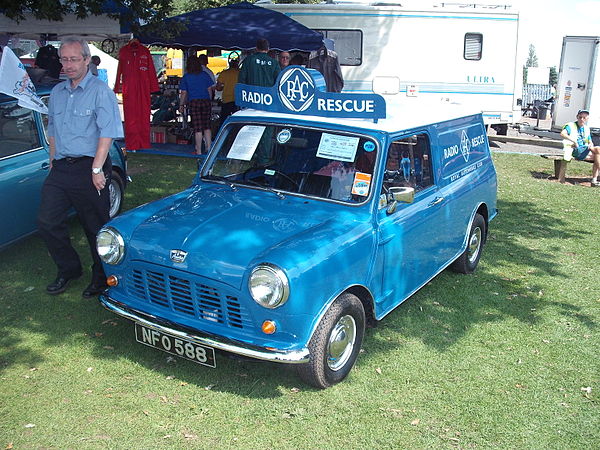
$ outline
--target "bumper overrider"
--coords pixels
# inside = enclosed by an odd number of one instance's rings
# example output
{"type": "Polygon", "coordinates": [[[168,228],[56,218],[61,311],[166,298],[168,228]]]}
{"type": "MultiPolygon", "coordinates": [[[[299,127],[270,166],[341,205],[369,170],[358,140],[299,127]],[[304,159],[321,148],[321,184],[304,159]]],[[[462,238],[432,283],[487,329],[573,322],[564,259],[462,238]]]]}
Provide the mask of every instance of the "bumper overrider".
{"type": "Polygon", "coordinates": [[[101,304],[110,311],[120,316],[161,332],[185,339],[208,347],[251,358],[268,361],[294,364],[305,363],[309,362],[309,351],[306,347],[299,350],[281,350],[257,346],[181,326],[174,323],[134,309],[112,298],[108,294],[98,296],[101,304]]]}

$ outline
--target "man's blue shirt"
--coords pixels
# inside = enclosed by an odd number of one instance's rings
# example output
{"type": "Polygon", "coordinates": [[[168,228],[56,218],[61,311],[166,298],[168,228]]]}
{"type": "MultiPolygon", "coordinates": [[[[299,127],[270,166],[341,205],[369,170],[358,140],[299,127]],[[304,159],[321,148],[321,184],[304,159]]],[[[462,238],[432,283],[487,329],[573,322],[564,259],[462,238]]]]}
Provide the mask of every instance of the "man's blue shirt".
{"type": "Polygon", "coordinates": [[[67,80],[59,84],[52,89],[49,105],[48,135],[55,138],[55,159],[61,159],[66,157],[95,156],[99,137],[120,138],[124,136],[120,113],[115,95],[108,85],[97,78],[88,71],[86,75],[75,89],[71,89],[71,81],[67,80]]]}

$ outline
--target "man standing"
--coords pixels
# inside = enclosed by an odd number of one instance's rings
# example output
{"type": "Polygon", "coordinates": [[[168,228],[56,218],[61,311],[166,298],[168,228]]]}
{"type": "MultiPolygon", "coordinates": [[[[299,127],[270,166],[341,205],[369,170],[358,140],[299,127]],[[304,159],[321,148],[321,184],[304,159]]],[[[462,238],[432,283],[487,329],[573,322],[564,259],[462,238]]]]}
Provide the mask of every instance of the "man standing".
{"type": "Polygon", "coordinates": [[[238,67],[239,60],[237,58],[229,60],[229,68],[218,74],[217,90],[222,90],[222,101],[220,117],[220,128],[225,121],[230,115],[239,110],[239,108],[235,103],[235,86],[238,81],[240,71],[238,67]]]}
{"type": "Polygon", "coordinates": [[[109,152],[113,138],[123,138],[123,129],[115,95],[107,85],[89,72],[90,52],[87,42],[76,38],[68,38],[62,42],[59,51],[60,59],[68,80],[56,85],[51,92],[49,106],[48,136],[50,147],[50,172],[42,188],[41,203],[38,215],[39,230],[58,269],[57,277],[47,288],[47,293],[54,295],[65,291],[69,282],[81,276],[82,268],[79,256],[71,244],[67,224],[68,212],[73,207],[76,211],[86,234],[93,260],[91,282],[83,292],[85,299],[97,295],[106,288],[105,275],[96,248],[96,236],[99,230],[109,219],[109,190],[111,171],[109,152]]]}
{"type": "Polygon", "coordinates": [[[290,53],[286,51],[279,52],[278,59],[281,70],[285,69],[286,67],[290,65],[290,53]]]}
{"type": "Polygon", "coordinates": [[[249,56],[243,61],[239,77],[239,83],[266,87],[270,87],[274,85],[280,71],[279,62],[267,55],[269,48],[269,43],[266,39],[261,38],[257,40],[256,49],[256,53],[249,56]]]}
{"type": "Polygon", "coordinates": [[[591,187],[600,187],[600,182],[597,180],[600,172],[600,147],[594,145],[592,138],[590,129],[587,125],[590,113],[586,110],[580,110],[577,115],[576,121],[565,124],[560,134],[564,138],[563,142],[564,150],[564,159],[569,162],[573,157],[578,160],[592,159],[593,163],[591,183],[591,187]]]}

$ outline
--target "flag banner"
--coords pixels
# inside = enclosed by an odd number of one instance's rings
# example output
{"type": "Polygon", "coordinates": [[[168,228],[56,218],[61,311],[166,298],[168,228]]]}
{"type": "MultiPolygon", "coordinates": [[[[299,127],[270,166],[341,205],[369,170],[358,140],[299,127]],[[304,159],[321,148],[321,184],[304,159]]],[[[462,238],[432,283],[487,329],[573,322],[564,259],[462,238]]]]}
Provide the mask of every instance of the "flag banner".
{"type": "Polygon", "coordinates": [[[35,87],[28,74],[23,64],[10,48],[5,46],[2,53],[2,58],[0,62],[0,92],[16,98],[20,106],[34,110],[44,114],[48,114],[48,109],[41,99],[36,93],[35,87]]]}

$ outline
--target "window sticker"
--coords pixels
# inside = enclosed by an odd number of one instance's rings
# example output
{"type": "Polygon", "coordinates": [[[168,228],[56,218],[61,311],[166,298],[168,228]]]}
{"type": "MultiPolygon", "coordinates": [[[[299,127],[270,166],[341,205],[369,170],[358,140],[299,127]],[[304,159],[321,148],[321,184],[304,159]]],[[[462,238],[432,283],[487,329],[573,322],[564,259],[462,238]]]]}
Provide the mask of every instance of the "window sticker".
{"type": "Polygon", "coordinates": [[[358,137],[341,136],[327,133],[322,133],[319,145],[317,152],[317,156],[323,158],[347,162],[354,162],[359,141],[358,137]]]}
{"type": "Polygon", "coordinates": [[[251,160],[258,146],[266,127],[264,126],[246,125],[240,129],[228,153],[227,158],[247,161],[251,160]]]}
{"type": "Polygon", "coordinates": [[[290,140],[291,136],[291,131],[287,129],[283,129],[278,133],[277,138],[278,143],[283,144],[284,144],[290,140]]]}
{"type": "Polygon", "coordinates": [[[265,175],[269,175],[270,176],[275,175],[276,171],[272,169],[265,169],[264,173],[265,175]]]}
{"type": "Polygon", "coordinates": [[[362,173],[360,172],[356,172],[354,178],[352,189],[352,194],[363,196],[368,196],[370,186],[371,182],[371,174],[362,173]]]}
{"type": "Polygon", "coordinates": [[[374,143],[370,141],[366,141],[363,145],[363,149],[367,152],[372,152],[374,149],[375,151],[375,145],[374,143]]]}

